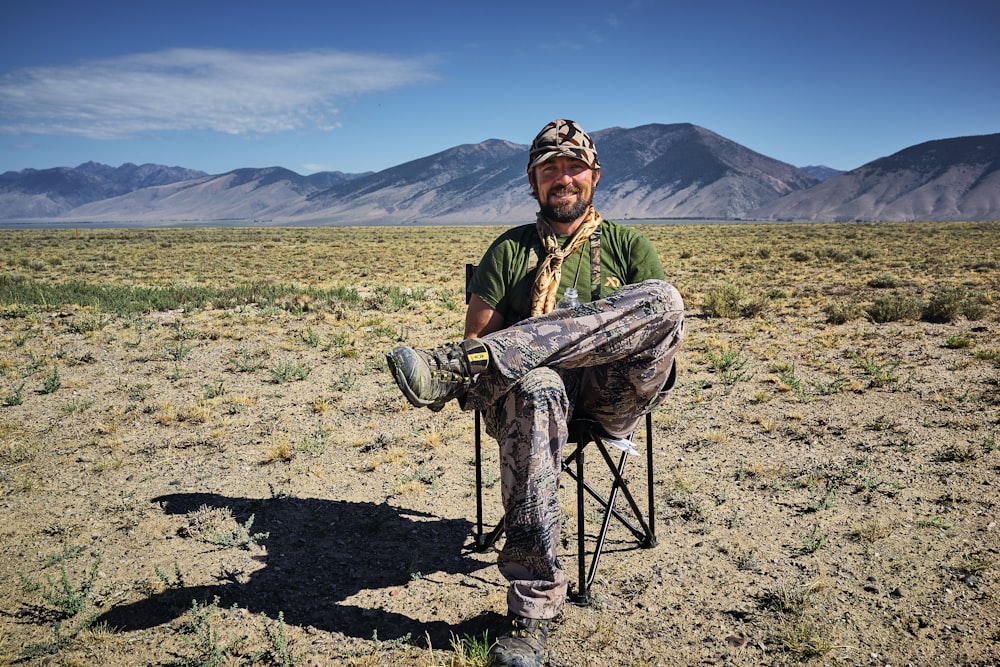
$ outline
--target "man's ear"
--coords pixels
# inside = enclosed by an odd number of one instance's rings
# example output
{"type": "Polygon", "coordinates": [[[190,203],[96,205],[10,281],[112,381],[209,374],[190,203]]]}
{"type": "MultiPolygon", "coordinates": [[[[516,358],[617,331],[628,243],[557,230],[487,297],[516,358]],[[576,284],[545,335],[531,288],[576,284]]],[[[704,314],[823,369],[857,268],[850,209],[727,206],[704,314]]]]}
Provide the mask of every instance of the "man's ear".
{"type": "Polygon", "coordinates": [[[532,194],[537,199],[538,195],[534,169],[533,169],[527,174],[532,194]]]}
{"type": "Polygon", "coordinates": [[[597,169],[593,170],[594,175],[593,180],[593,187],[597,188],[596,187],[600,179],[601,174],[601,170],[600,169],[597,169]]]}

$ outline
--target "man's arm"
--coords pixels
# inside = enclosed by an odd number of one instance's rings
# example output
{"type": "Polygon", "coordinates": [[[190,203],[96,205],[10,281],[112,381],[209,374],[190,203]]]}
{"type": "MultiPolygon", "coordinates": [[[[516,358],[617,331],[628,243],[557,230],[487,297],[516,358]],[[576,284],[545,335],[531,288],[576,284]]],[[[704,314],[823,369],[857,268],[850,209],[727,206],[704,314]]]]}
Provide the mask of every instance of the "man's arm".
{"type": "Polygon", "coordinates": [[[477,338],[499,330],[505,327],[505,321],[501,314],[488,305],[476,294],[472,292],[467,311],[464,338],[477,338]]]}

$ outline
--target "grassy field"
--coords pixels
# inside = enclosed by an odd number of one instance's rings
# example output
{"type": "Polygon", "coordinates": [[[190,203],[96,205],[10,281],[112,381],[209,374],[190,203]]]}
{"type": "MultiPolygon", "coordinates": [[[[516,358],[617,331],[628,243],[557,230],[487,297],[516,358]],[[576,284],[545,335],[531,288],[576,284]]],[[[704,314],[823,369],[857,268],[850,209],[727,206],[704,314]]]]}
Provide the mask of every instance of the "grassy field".
{"type": "MultiPolygon", "coordinates": [[[[477,261],[499,227],[121,229],[0,232],[0,665],[485,665],[483,654],[506,607],[493,553],[468,553],[475,510],[471,466],[472,418],[452,404],[438,414],[410,409],[388,377],[383,354],[400,342],[425,347],[460,337],[464,313],[464,263],[477,261]]],[[[689,309],[675,392],[654,415],[658,547],[638,550],[627,533],[613,534],[594,587],[595,605],[567,608],[550,638],[550,665],[995,665],[1000,663],[1000,529],[997,525],[1000,478],[1000,223],[637,225],[653,242],[689,309]]],[[[499,517],[495,450],[487,448],[491,521],[499,517]]],[[[564,535],[566,565],[574,561],[575,539],[564,535]]],[[[566,515],[576,513],[567,487],[566,515]]]]}

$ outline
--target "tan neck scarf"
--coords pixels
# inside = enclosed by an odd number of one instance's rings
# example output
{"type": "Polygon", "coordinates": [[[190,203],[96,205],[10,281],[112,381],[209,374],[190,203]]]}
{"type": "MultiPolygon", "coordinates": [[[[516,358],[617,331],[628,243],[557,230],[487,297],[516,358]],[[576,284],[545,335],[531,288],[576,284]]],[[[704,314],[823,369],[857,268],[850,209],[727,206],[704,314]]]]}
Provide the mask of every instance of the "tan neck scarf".
{"type": "Polygon", "coordinates": [[[601,217],[592,206],[581,225],[568,240],[563,248],[559,248],[557,236],[539,212],[537,218],[536,227],[542,247],[546,254],[544,260],[539,264],[531,295],[531,316],[547,313],[554,309],[557,294],[561,279],[562,262],[569,257],[585,243],[602,221],[601,217]]]}

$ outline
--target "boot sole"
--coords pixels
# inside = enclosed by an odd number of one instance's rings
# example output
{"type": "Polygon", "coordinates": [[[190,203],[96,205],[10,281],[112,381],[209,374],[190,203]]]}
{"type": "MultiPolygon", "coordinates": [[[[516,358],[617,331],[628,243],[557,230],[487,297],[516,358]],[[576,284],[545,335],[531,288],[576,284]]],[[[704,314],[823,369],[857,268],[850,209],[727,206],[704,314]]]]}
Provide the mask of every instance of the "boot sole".
{"type": "Polygon", "coordinates": [[[435,403],[421,399],[413,392],[408,383],[405,376],[396,364],[393,354],[389,352],[386,356],[387,363],[397,385],[409,402],[415,407],[431,407],[435,403]]]}

